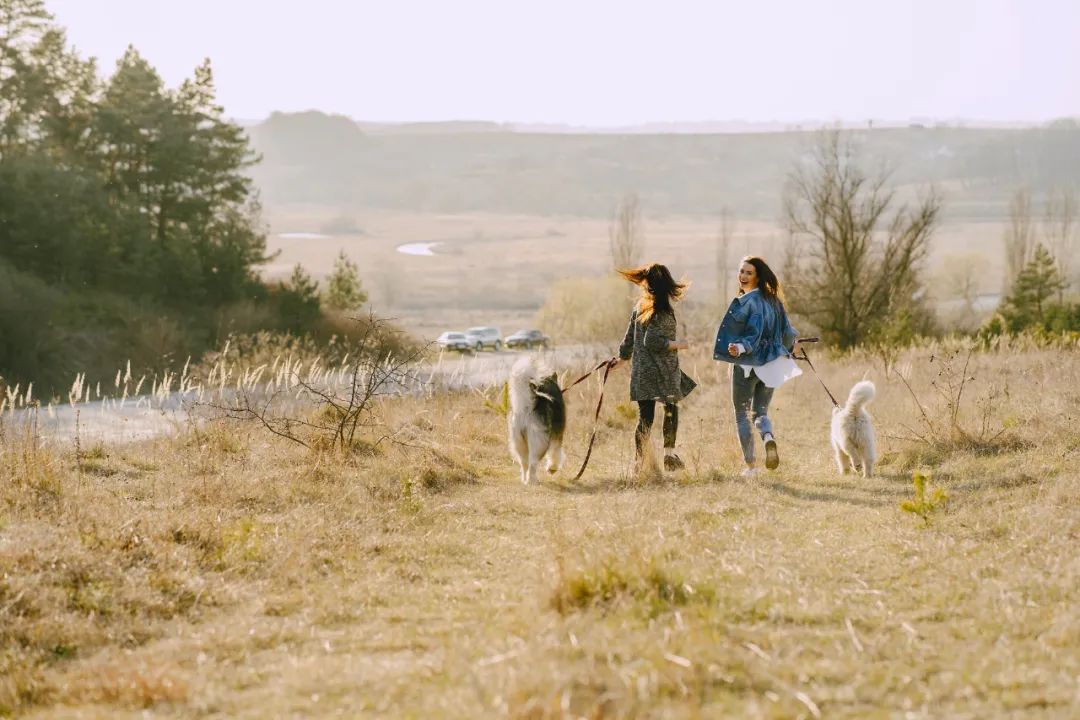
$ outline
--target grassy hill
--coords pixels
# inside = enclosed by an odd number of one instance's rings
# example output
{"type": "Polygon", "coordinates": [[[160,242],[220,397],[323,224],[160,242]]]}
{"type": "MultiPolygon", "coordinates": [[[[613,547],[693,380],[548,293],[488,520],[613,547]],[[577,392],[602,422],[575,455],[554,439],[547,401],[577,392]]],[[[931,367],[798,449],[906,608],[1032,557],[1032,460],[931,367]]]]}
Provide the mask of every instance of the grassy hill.
{"type": "Polygon", "coordinates": [[[11,422],[0,445],[0,714],[44,718],[325,717],[504,718],[723,717],[786,718],[1077,717],[1080,667],[1077,434],[1069,419],[1080,377],[1076,354],[1011,348],[974,356],[955,432],[939,368],[949,348],[910,351],[899,363],[927,411],[921,415],[903,384],[860,356],[820,367],[829,386],[841,394],[868,371],[880,390],[874,408],[884,456],[874,479],[837,475],[828,450],[829,401],[809,376],[778,390],[773,407],[784,460],[778,472],[741,480],[725,376],[703,353],[688,359],[701,388],[683,404],[680,450],[690,468],[675,476],[628,472],[634,423],[623,372],[613,378],[591,466],[580,483],[568,482],[584,451],[596,392],[585,385],[571,393],[567,470],[524,488],[506,450],[505,419],[494,410],[497,391],[405,398],[387,403],[379,413],[403,441],[344,455],[292,445],[255,427],[226,423],[178,428],[175,436],[136,445],[36,444],[11,422]],[[918,468],[949,495],[923,518],[900,508],[913,497],[912,472],[918,468]]]}
{"type": "MultiPolygon", "coordinates": [[[[249,129],[255,147],[264,157],[254,174],[267,205],[312,204],[347,210],[372,209],[453,213],[482,211],[544,215],[605,216],[625,192],[638,192],[651,215],[713,215],[724,205],[743,217],[776,217],[786,176],[816,139],[813,132],[780,132],[749,134],[606,134],[526,133],[485,123],[432,123],[398,126],[361,126],[345,117],[313,113],[277,114],[249,129]]],[[[853,132],[868,165],[882,163],[893,169],[896,183],[916,187],[935,182],[946,191],[950,214],[956,217],[979,218],[1001,216],[1007,195],[1017,186],[1028,185],[1038,192],[1063,183],[1075,182],[1080,159],[1080,127],[1070,120],[1039,129],[985,129],[909,127],[853,132]]]]}

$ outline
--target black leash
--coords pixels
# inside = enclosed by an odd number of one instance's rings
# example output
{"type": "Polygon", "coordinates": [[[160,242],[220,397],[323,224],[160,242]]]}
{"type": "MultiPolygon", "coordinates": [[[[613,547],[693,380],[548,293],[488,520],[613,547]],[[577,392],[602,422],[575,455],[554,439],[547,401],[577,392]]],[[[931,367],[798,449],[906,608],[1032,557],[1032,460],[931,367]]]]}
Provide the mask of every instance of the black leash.
{"type": "Polygon", "coordinates": [[[795,359],[805,361],[811,369],[835,407],[839,408],[841,407],[833,395],[823,381],[813,365],[807,353],[806,348],[801,345],[801,343],[807,343],[818,342],[818,338],[807,338],[800,340],[800,348],[802,352],[802,356],[791,355],[795,359]]]}
{"type": "Polygon", "coordinates": [[[604,371],[600,392],[594,415],[593,427],[587,448],[586,454],[579,470],[570,482],[576,482],[583,474],[588,464],[596,437],[600,413],[604,397],[605,386],[611,369],[618,362],[618,358],[612,358],[601,363],[561,391],[564,393],[587,379],[603,367],[604,371]]]}

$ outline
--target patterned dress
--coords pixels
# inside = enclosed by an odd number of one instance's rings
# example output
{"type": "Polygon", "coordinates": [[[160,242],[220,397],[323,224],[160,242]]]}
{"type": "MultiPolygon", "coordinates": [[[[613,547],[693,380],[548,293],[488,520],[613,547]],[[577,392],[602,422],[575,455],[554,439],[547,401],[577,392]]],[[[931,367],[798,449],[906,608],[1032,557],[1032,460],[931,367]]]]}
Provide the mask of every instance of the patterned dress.
{"type": "Polygon", "coordinates": [[[647,323],[640,322],[636,308],[631,316],[619,353],[620,359],[631,360],[630,396],[633,401],[660,400],[668,403],[681,401],[686,391],[677,352],[669,349],[668,344],[677,338],[677,322],[674,313],[669,311],[657,311],[647,323]]]}

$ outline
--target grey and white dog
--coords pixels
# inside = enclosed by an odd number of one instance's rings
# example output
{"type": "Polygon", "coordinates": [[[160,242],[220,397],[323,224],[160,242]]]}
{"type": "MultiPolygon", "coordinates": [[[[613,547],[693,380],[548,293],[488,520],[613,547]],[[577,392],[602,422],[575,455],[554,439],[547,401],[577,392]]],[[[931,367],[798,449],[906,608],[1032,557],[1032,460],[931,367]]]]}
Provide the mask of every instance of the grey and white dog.
{"type": "Polygon", "coordinates": [[[509,381],[509,406],[508,425],[510,450],[521,468],[523,484],[528,484],[537,480],[537,467],[542,458],[547,457],[547,468],[550,473],[556,473],[565,460],[562,444],[566,423],[566,407],[556,374],[539,368],[531,356],[524,356],[513,365],[509,381]]]}
{"type": "Polygon", "coordinates": [[[838,469],[843,474],[849,471],[861,469],[863,477],[871,477],[877,457],[875,436],[872,420],[865,408],[874,398],[876,391],[874,384],[869,381],[861,381],[851,389],[846,405],[842,408],[834,408],[831,424],[831,441],[838,469]]]}

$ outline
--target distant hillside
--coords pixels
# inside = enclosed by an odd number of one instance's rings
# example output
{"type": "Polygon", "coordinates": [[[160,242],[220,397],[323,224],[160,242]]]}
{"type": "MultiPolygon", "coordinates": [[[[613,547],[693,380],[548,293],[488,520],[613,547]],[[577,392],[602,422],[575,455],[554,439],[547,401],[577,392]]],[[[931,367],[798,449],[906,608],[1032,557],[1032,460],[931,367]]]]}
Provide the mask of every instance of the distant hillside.
{"type": "MultiPolygon", "coordinates": [[[[712,215],[725,206],[744,216],[776,217],[786,176],[815,140],[812,132],[770,132],[739,134],[576,134],[557,132],[524,132],[493,123],[358,124],[347,118],[312,112],[275,115],[248,130],[264,161],[253,172],[267,204],[315,203],[340,210],[373,208],[426,212],[491,212],[606,216],[624,192],[638,192],[649,214],[712,215]]],[[[854,131],[868,165],[889,164],[896,182],[913,188],[935,182],[945,191],[951,216],[976,217],[1001,216],[1008,194],[1017,186],[1028,185],[1037,193],[1057,185],[1080,182],[1080,126],[1072,120],[1037,129],[916,127],[854,131]]]]}

